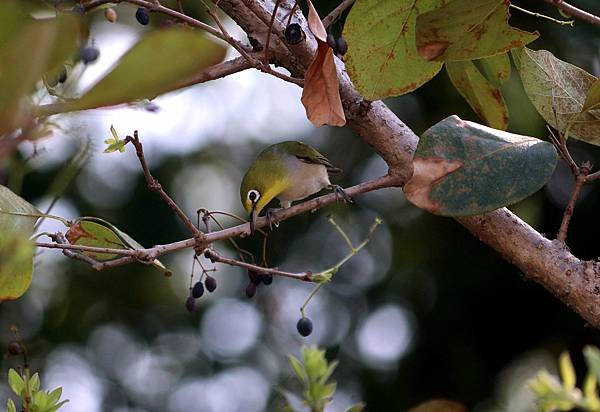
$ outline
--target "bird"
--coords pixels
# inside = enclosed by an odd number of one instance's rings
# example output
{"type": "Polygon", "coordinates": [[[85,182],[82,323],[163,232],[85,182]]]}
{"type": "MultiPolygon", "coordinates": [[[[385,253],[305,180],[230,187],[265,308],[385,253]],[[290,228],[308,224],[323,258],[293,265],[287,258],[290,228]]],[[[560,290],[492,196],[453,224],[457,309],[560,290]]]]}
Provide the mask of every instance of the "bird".
{"type": "MultiPolygon", "coordinates": [[[[240,197],[245,210],[249,213],[250,231],[254,233],[256,219],[262,211],[274,198],[278,199],[282,208],[289,208],[292,202],[303,199],[324,189],[332,189],[342,201],[352,201],[340,186],[331,184],[329,174],[342,173],[341,169],[334,167],[328,159],[311,146],[299,141],[284,141],[272,145],[264,149],[257,157],[243,177],[240,188],[240,197]]],[[[273,222],[272,209],[267,209],[267,217],[270,227],[273,222]]]]}

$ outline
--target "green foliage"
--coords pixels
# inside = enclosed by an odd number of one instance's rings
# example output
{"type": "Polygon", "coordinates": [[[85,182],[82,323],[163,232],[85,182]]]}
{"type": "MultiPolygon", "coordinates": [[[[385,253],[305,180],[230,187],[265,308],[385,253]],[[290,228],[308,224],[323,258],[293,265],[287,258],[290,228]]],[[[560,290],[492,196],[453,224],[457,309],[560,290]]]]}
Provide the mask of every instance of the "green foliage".
{"type": "MultiPolygon", "coordinates": [[[[289,354],[289,362],[296,376],[303,388],[303,402],[314,412],[320,412],[324,411],[325,407],[331,400],[335,392],[337,384],[329,381],[338,363],[337,361],[329,363],[325,357],[325,351],[321,350],[316,347],[304,347],[302,350],[302,361],[289,354]]],[[[349,408],[346,412],[362,412],[365,406],[362,402],[349,408]]],[[[286,406],[286,411],[293,412],[294,410],[288,402],[286,406]]]]}
{"type": "Polygon", "coordinates": [[[45,73],[55,71],[62,68],[64,61],[72,57],[78,48],[80,29],[79,20],[75,15],[63,14],[51,19],[33,19],[29,14],[29,10],[20,2],[9,0],[3,0],[0,5],[0,91],[0,134],[21,126],[26,120],[30,111],[28,102],[24,101],[24,97],[33,92],[36,84],[45,73]]]}
{"type": "Polygon", "coordinates": [[[346,19],[343,34],[349,46],[348,52],[345,57],[348,73],[359,92],[368,100],[376,100],[391,96],[406,94],[416,89],[434,77],[442,67],[442,63],[426,61],[417,51],[415,36],[417,15],[442,6],[445,0],[386,1],[372,0],[357,0],[346,19]]]}
{"type": "Polygon", "coordinates": [[[525,91],[536,109],[548,124],[570,136],[600,146],[600,109],[598,109],[600,94],[597,78],[584,70],[557,58],[551,53],[545,50],[535,51],[524,48],[520,54],[520,74],[525,91]]]}
{"type": "MultiPolygon", "coordinates": [[[[116,249],[143,249],[144,247],[127,234],[123,232],[109,222],[99,218],[93,217],[81,217],[71,223],[70,227],[66,234],[66,237],[70,244],[76,245],[116,249]]],[[[84,251],[84,254],[98,261],[106,261],[121,257],[119,254],[84,251]]],[[[156,258],[152,263],[152,265],[169,275],[170,271],[156,258]]]]}
{"type": "Polygon", "coordinates": [[[5,187],[0,185],[0,300],[8,300],[17,298],[23,294],[30,285],[32,277],[34,247],[29,239],[33,232],[35,223],[40,212],[32,205],[5,187]]]}
{"type": "Polygon", "coordinates": [[[105,153],[111,153],[117,151],[121,152],[121,153],[125,151],[126,140],[120,139],[113,125],[111,125],[110,129],[112,137],[104,140],[104,143],[108,145],[104,152],[105,153]]]}
{"type": "MultiPolygon", "coordinates": [[[[51,391],[46,391],[40,390],[41,384],[38,372],[31,376],[26,368],[24,374],[19,374],[16,370],[11,368],[8,374],[8,382],[11,389],[21,400],[23,406],[23,410],[27,410],[31,412],[54,412],[63,406],[68,400],[59,401],[62,394],[62,388],[59,387],[51,391]]],[[[7,401],[7,412],[16,412],[16,406],[13,400],[9,398],[7,401]]]]}
{"type": "Polygon", "coordinates": [[[479,117],[485,120],[487,124],[496,129],[506,130],[508,126],[508,111],[505,102],[499,89],[491,84],[477,68],[472,61],[460,61],[456,62],[447,62],[446,69],[452,83],[479,117]]]}
{"type": "Polygon", "coordinates": [[[533,41],[538,37],[538,33],[529,33],[512,27],[508,24],[509,10],[509,2],[502,0],[453,0],[444,6],[418,16],[416,23],[416,43],[420,54],[428,60],[445,61],[454,61],[478,59],[504,53],[512,49],[521,47],[533,41]]]}
{"type": "Polygon", "coordinates": [[[553,174],[558,158],[554,146],[533,137],[517,135],[493,129],[471,122],[463,121],[456,116],[450,116],[430,128],[421,137],[414,157],[415,171],[414,176],[405,186],[406,196],[412,203],[433,213],[450,216],[457,216],[481,214],[522,200],[541,188],[553,174]]]}
{"type": "Polygon", "coordinates": [[[539,408],[542,412],[557,411],[567,411],[577,408],[584,411],[595,412],[600,411],[600,401],[597,384],[600,379],[600,352],[596,347],[586,346],[583,351],[588,368],[588,372],[586,376],[581,389],[576,386],[576,375],[569,353],[563,352],[559,358],[560,379],[545,370],[539,371],[535,378],[529,380],[528,385],[536,395],[539,408]]]}
{"type": "Polygon", "coordinates": [[[481,66],[482,72],[487,80],[495,87],[499,87],[505,83],[510,78],[511,70],[511,65],[508,53],[504,53],[484,58],[474,61],[481,66]]]}
{"type": "Polygon", "coordinates": [[[225,49],[222,44],[215,41],[202,34],[187,29],[177,28],[171,28],[149,33],[126,53],[109,73],[79,99],[67,103],[61,111],[69,111],[90,109],[121,104],[143,99],[150,99],[162,94],[176,89],[181,82],[205,68],[220,62],[225,56],[225,49]]]}

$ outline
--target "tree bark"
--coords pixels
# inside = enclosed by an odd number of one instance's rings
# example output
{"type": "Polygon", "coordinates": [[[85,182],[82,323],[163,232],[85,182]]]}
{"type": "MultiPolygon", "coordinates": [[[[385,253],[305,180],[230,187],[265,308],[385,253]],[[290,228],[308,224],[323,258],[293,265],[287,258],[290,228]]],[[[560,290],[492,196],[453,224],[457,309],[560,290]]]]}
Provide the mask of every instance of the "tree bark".
{"type": "MultiPolygon", "coordinates": [[[[600,263],[593,261],[583,261],[571,254],[562,242],[547,239],[507,209],[503,208],[480,216],[465,217],[456,219],[479,239],[497,251],[502,257],[522,270],[525,276],[542,285],[578,313],[592,326],[600,329],[600,263]]],[[[337,59],[341,96],[349,126],[387,162],[391,175],[397,176],[400,182],[405,183],[413,173],[412,158],[419,139],[382,101],[369,102],[364,100],[353,86],[345,70],[343,62],[337,59]]],[[[309,65],[316,50],[316,42],[309,30],[305,19],[298,11],[294,15],[292,21],[300,24],[306,35],[306,40],[297,45],[288,45],[283,35],[291,5],[284,2],[274,23],[270,41],[270,52],[276,62],[287,69],[295,76],[301,76],[309,65]]],[[[253,0],[213,0],[251,36],[263,45],[273,9],[273,2],[253,0]]]]}

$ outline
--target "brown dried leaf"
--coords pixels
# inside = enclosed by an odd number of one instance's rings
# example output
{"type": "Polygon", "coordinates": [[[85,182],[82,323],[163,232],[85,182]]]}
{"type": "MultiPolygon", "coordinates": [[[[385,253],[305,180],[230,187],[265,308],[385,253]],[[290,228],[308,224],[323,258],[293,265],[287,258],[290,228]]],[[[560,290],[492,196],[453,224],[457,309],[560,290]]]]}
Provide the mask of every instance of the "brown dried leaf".
{"type": "Polygon", "coordinates": [[[307,0],[309,10],[308,13],[308,25],[315,38],[323,42],[326,42],[327,33],[322,21],[313,5],[311,0],[307,0]]]}
{"type": "Polygon", "coordinates": [[[308,119],[317,127],[327,124],[334,126],[344,126],[346,121],[342,104],[339,92],[339,83],[332,49],[324,42],[318,41],[318,50],[315,58],[306,72],[305,76],[304,87],[301,100],[306,110],[308,119]]]}
{"type": "Polygon", "coordinates": [[[414,173],[412,177],[406,184],[404,188],[404,193],[411,203],[434,214],[440,208],[439,204],[431,200],[430,193],[434,186],[444,177],[463,166],[463,162],[456,160],[451,161],[441,158],[414,158],[414,173]]]}

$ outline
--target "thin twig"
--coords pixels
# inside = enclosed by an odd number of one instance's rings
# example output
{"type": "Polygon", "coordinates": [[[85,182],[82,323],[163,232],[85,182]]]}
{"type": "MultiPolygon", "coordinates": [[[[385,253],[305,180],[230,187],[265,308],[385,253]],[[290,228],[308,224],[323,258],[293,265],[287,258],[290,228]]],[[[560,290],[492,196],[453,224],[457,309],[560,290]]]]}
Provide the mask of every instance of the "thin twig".
{"type": "Polygon", "coordinates": [[[281,276],[295,279],[308,282],[312,282],[312,276],[311,272],[298,272],[298,273],[283,271],[273,268],[267,268],[234,259],[225,257],[221,255],[212,249],[208,249],[204,252],[209,258],[217,262],[228,264],[228,265],[241,267],[262,274],[281,276]]]}
{"type": "Polygon", "coordinates": [[[141,165],[149,189],[158,193],[163,200],[176,214],[179,218],[195,237],[200,241],[202,234],[190,219],[170,197],[162,188],[162,187],[158,180],[151,175],[144,154],[142,144],[138,137],[138,133],[136,129],[133,136],[127,136],[125,140],[132,143],[135,147],[136,153],[141,165]]]}
{"type": "Polygon", "coordinates": [[[510,3],[509,6],[519,11],[530,15],[539,18],[547,19],[548,20],[561,25],[566,25],[573,26],[575,21],[571,20],[566,21],[564,20],[559,20],[545,15],[540,13],[534,12],[528,10],[515,5],[515,4],[510,3]]]}
{"type": "Polygon", "coordinates": [[[270,41],[274,23],[276,18],[277,12],[277,11],[282,0],[276,0],[274,6],[270,22],[268,28],[266,40],[264,50],[264,56],[263,61],[267,66],[269,63],[269,51],[270,41]]]}
{"type": "Polygon", "coordinates": [[[587,22],[592,24],[600,26],[600,17],[571,5],[572,4],[567,3],[562,0],[544,0],[548,3],[553,5],[567,14],[571,16],[587,22]]]}
{"type": "Polygon", "coordinates": [[[556,239],[564,243],[566,241],[567,233],[570,221],[574,211],[575,205],[579,197],[581,189],[586,182],[586,178],[589,173],[591,166],[590,162],[584,162],[580,168],[575,180],[575,186],[570,198],[569,202],[564,212],[562,221],[556,239]]]}
{"type": "Polygon", "coordinates": [[[344,0],[332,11],[322,20],[322,22],[326,30],[347,8],[348,8],[356,1],[354,0],[344,0]]]}

